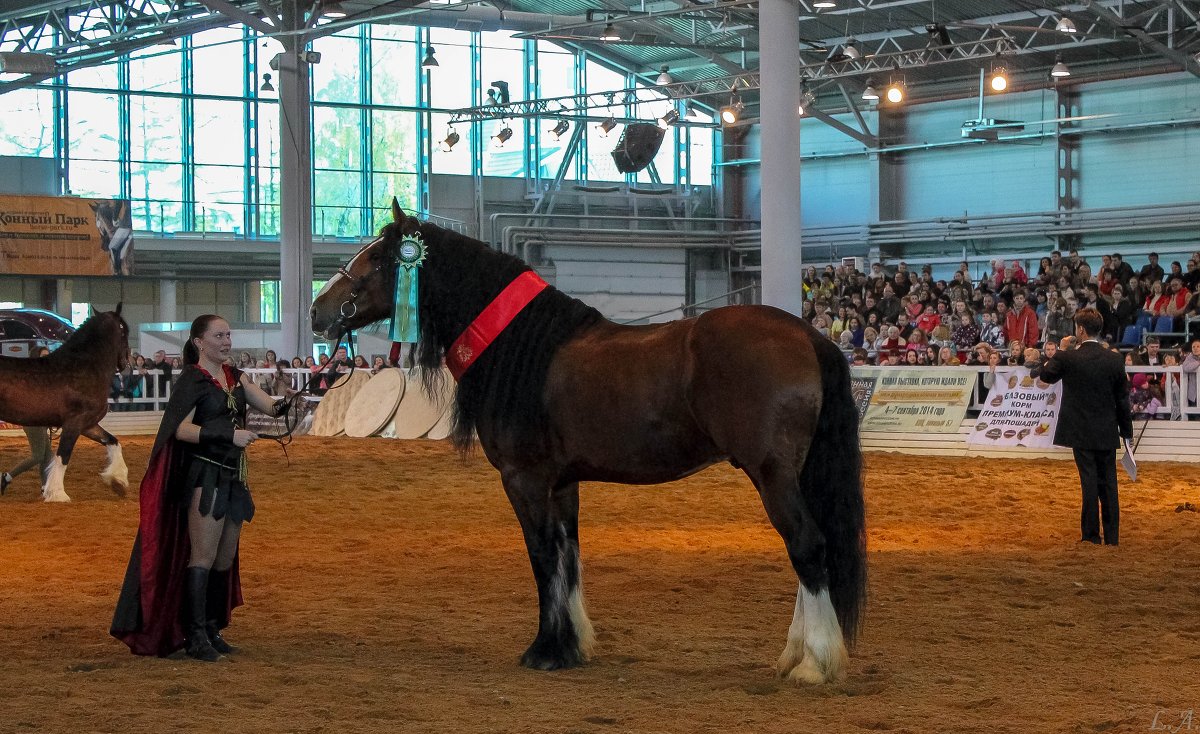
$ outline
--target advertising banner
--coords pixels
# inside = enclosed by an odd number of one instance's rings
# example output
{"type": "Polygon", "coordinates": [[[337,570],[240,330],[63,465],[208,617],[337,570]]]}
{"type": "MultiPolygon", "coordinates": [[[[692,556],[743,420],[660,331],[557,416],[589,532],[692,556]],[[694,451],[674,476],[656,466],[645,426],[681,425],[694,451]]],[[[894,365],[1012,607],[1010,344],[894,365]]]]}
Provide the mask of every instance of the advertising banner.
{"type": "Polygon", "coordinates": [[[995,382],[988,396],[985,406],[967,437],[968,444],[996,446],[1017,446],[1033,448],[1051,448],[1061,400],[1061,382],[1050,386],[1030,376],[1028,369],[1020,367],[997,369],[995,382]]]}
{"type": "Polygon", "coordinates": [[[913,369],[857,367],[852,369],[852,391],[862,413],[861,431],[874,431],[952,433],[957,432],[968,407],[977,378],[976,371],[947,368],[923,368],[913,369]]]}
{"type": "Polygon", "coordinates": [[[0,195],[0,272],[13,274],[63,276],[74,275],[131,275],[133,271],[133,233],[130,203],[126,200],[33,196],[0,195]]]}

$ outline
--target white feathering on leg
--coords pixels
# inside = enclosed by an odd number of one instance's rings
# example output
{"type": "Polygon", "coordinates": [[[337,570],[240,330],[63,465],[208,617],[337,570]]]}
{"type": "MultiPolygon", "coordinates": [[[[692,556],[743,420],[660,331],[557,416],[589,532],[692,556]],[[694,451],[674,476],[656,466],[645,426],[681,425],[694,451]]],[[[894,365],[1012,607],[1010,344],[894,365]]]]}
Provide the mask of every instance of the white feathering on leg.
{"type": "Polygon", "coordinates": [[[839,624],[827,588],[813,596],[802,584],[800,592],[802,599],[804,626],[804,659],[786,675],[789,680],[815,684],[839,680],[844,677],[848,662],[848,656],[839,624]]]}
{"type": "Polygon", "coordinates": [[[46,471],[42,495],[45,502],[70,502],[70,497],[65,493],[64,480],[66,465],[62,463],[62,457],[55,455],[46,471]]]}
{"type": "Polygon", "coordinates": [[[578,648],[584,660],[589,660],[595,648],[595,639],[593,626],[586,612],[584,600],[582,581],[582,567],[578,555],[578,550],[576,546],[575,550],[576,560],[576,583],[570,591],[568,601],[568,612],[577,635],[578,648]]]}
{"type": "Polygon", "coordinates": [[[102,481],[111,486],[115,485],[120,487],[122,491],[128,488],[128,469],[123,457],[123,453],[120,444],[106,445],[108,460],[107,465],[100,475],[102,481]]]}
{"type": "Polygon", "coordinates": [[[788,633],[786,645],[777,663],[777,671],[780,676],[786,677],[802,660],[804,656],[804,635],[805,631],[803,599],[803,585],[799,584],[797,591],[793,617],[788,633]]]}

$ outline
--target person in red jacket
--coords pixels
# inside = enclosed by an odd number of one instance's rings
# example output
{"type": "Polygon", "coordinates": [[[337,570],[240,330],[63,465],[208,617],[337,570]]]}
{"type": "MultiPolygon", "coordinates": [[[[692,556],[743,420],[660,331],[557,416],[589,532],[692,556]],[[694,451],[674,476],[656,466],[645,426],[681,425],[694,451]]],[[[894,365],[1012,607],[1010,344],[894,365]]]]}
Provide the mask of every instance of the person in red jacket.
{"type": "Polygon", "coordinates": [[[1040,339],[1040,330],[1035,310],[1026,304],[1026,294],[1022,291],[1016,291],[1013,297],[1013,306],[1006,316],[1005,323],[1005,332],[1009,341],[1019,341],[1026,347],[1033,347],[1037,345],[1040,339]]]}

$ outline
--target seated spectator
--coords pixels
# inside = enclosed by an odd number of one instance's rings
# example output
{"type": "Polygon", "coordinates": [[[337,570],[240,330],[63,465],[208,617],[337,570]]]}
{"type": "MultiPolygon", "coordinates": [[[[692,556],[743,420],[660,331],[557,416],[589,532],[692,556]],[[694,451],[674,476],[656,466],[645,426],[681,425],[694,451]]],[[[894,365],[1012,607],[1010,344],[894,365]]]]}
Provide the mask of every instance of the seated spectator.
{"type": "Polygon", "coordinates": [[[363,355],[360,354],[355,356],[353,363],[355,369],[360,369],[369,370],[370,366],[366,359],[363,355]]]}
{"type": "MultiPolygon", "coordinates": [[[[1181,366],[1184,385],[1181,386],[1181,395],[1186,398],[1186,405],[1191,408],[1198,408],[1198,382],[1200,382],[1200,374],[1198,370],[1200,366],[1200,338],[1194,338],[1190,343],[1190,351],[1185,357],[1181,366]]],[[[1185,416],[1187,420],[1200,420],[1200,415],[1185,416]]]]}
{"type": "MultiPolygon", "coordinates": [[[[1131,375],[1129,400],[1133,419],[1153,419],[1157,414],[1161,405],[1149,389],[1149,376],[1145,373],[1136,373],[1131,375]]],[[[1127,355],[1127,365],[1133,361],[1131,355],[1127,355]]]]}
{"type": "Polygon", "coordinates": [[[371,374],[376,374],[387,367],[383,356],[376,355],[373,360],[370,370],[371,374]]]}
{"type": "Polygon", "coordinates": [[[928,345],[928,340],[924,331],[919,328],[915,328],[904,346],[906,350],[915,351],[923,351],[928,345]]]}
{"type": "Polygon", "coordinates": [[[1153,281],[1150,286],[1150,291],[1143,303],[1143,307],[1134,325],[1126,329],[1122,339],[1123,344],[1137,345],[1141,340],[1143,334],[1149,331],[1158,332],[1172,332],[1174,319],[1167,312],[1167,308],[1171,301],[1170,297],[1166,295],[1161,281],[1153,281]]]}
{"type": "Polygon", "coordinates": [[[1003,349],[1007,344],[1003,327],[997,323],[998,314],[994,311],[987,311],[983,313],[983,325],[980,336],[981,341],[986,342],[995,349],[1003,349]]]}
{"type": "Polygon", "coordinates": [[[280,360],[275,363],[275,368],[273,372],[268,375],[268,386],[265,391],[270,395],[275,396],[289,396],[295,391],[293,385],[293,377],[286,372],[290,364],[286,361],[280,360]]]}
{"type": "Polygon", "coordinates": [[[273,369],[279,360],[274,350],[267,349],[265,353],[264,358],[258,365],[258,368],[263,369],[273,369]]]}

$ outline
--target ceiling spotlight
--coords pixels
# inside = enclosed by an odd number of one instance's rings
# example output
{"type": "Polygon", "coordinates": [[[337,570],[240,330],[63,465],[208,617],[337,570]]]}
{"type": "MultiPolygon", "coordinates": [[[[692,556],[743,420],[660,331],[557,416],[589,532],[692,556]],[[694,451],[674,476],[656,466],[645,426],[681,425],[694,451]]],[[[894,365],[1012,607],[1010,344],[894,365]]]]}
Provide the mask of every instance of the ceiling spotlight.
{"type": "Polygon", "coordinates": [[[327,18],[334,19],[343,18],[347,16],[347,12],[345,10],[337,0],[333,0],[329,2],[323,2],[320,7],[321,15],[327,18]]]}
{"type": "Polygon", "coordinates": [[[885,92],[885,99],[892,104],[898,104],[904,101],[906,94],[906,88],[904,82],[894,82],[890,83],[885,92]]]}
{"type": "Polygon", "coordinates": [[[1077,28],[1072,20],[1065,16],[1061,16],[1056,25],[1056,30],[1062,33],[1073,34],[1077,32],[1077,28]]]}
{"type": "Polygon", "coordinates": [[[849,38],[844,45],[843,51],[842,52],[847,59],[854,60],[861,58],[861,53],[856,46],[856,39],[852,38],[849,38]]]}
{"type": "Polygon", "coordinates": [[[493,142],[496,147],[502,147],[513,135],[513,131],[510,126],[506,125],[492,138],[493,142]]]}
{"type": "Polygon", "coordinates": [[[832,0],[818,0],[812,3],[812,7],[818,9],[825,9],[836,8],[836,3],[832,0]]]}
{"type": "Polygon", "coordinates": [[[555,125],[554,127],[549,129],[549,132],[553,135],[555,140],[560,140],[563,135],[570,129],[570,123],[565,119],[560,119],[555,125]]]}
{"type": "Polygon", "coordinates": [[[598,126],[602,133],[602,137],[607,137],[618,124],[613,116],[610,116],[599,124],[598,126]]]}
{"type": "Polygon", "coordinates": [[[1070,76],[1071,72],[1069,68],[1061,59],[1061,57],[1057,57],[1056,62],[1050,71],[1050,75],[1055,78],[1062,78],[1070,76]]]}
{"type": "Polygon", "coordinates": [[[997,67],[993,69],[989,84],[990,88],[995,92],[1004,92],[1008,87],[1008,79],[1006,71],[1003,67],[997,67]]]}
{"type": "Polygon", "coordinates": [[[676,124],[680,117],[678,111],[674,109],[669,109],[658,121],[658,126],[665,130],[676,124]]]}
{"type": "Polygon", "coordinates": [[[744,109],[744,105],[739,96],[734,95],[731,99],[730,103],[720,109],[719,114],[721,120],[723,124],[730,125],[735,123],[744,109]]]}
{"type": "Polygon", "coordinates": [[[927,44],[927,48],[938,48],[952,45],[952,40],[949,35],[947,28],[943,24],[928,24],[925,26],[929,39],[927,44]]]}
{"type": "Polygon", "coordinates": [[[666,64],[660,67],[660,72],[656,79],[656,85],[661,86],[672,84],[675,81],[669,72],[669,68],[666,64]]]}
{"type": "Polygon", "coordinates": [[[507,81],[500,80],[491,82],[489,92],[489,99],[494,101],[495,104],[506,105],[510,103],[510,96],[509,85],[507,81]],[[492,89],[496,92],[492,95],[492,89]]]}
{"type": "Polygon", "coordinates": [[[622,40],[620,35],[610,21],[605,27],[598,37],[599,40],[603,42],[618,42],[622,40]]]}
{"type": "Polygon", "coordinates": [[[803,117],[812,109],[816,102],[816,96],[812,91],[806,88],[802,88],[799,106],[799,114],[803,117]]]}
{"type": "Polygon", "coordinates": [[[460,134],[455,131],[453,127],[450,127],[446,138],[442,141],[443,145],[442,150],[444,152],[451,152],[452,148],[460,141],[460,134]]]}
{"type": "Polygon", "coordinates": [[[272,83],[272,73],[264,73],[262,83],[260,87],[260,92],[276,92],[275,88],[272,83]]]}
{"type": "Polygon", "coordinates": [[[427,47],[425,55],[421,63],[421,68],[425,69],[438,67],[439,63],[435,57],[435,48],[431,45],[427,47]]]}
{"type": "Polygon", "coordinates": [[[866,86],[860,98],[865,101],[877,101],[879,98],[879,94],[872,81],[868,78],[866,86]]]}

